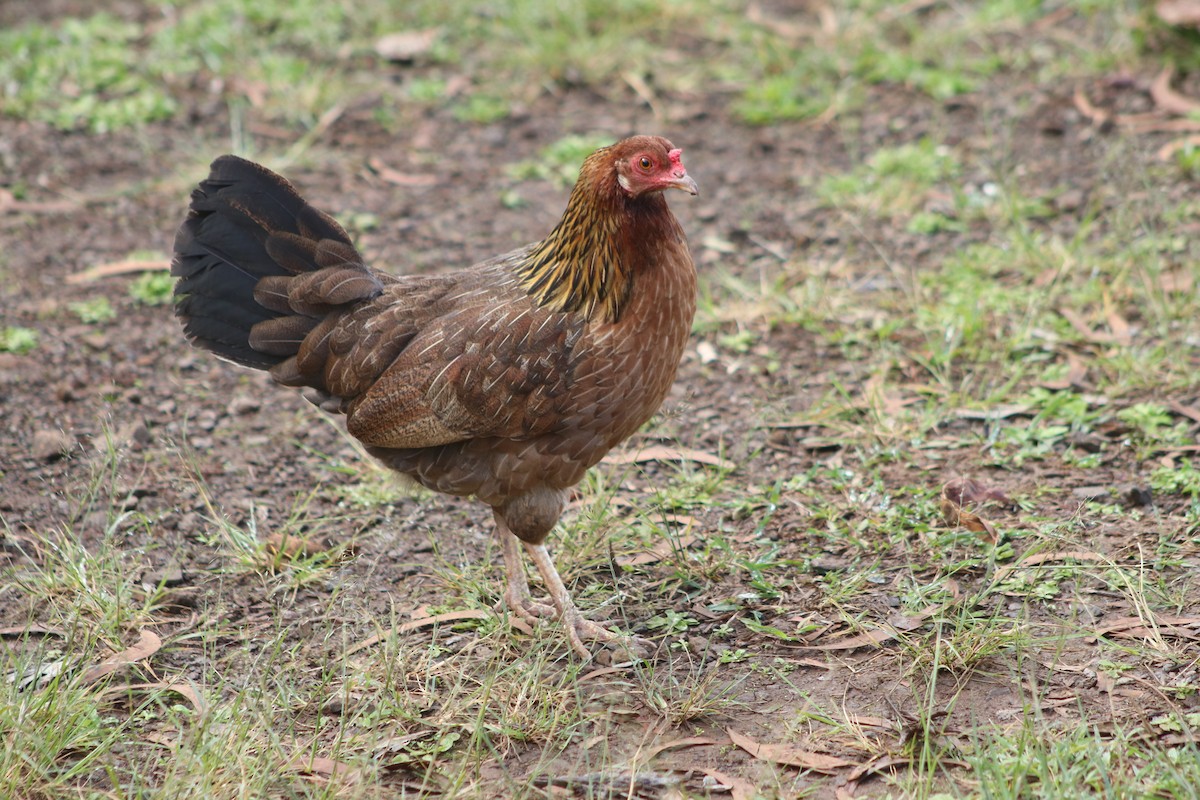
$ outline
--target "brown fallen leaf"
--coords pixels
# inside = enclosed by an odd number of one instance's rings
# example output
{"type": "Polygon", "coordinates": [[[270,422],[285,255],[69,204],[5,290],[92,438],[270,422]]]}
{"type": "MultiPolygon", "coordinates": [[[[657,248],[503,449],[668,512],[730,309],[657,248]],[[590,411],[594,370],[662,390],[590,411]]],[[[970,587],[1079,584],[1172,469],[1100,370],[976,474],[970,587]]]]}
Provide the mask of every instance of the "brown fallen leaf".
{"type": "Polygon", "coordinates": [[[587,673],[578,678],[577,682],[581,683],[610,675],[614,675],[618,674],[623,676],[628,674],[628,670],[623,667],[601,667],[587,673]]]}
{"type": "Polygon", "coordinates": [[[1134,133],[1187,133],[1200,132],[1200,120],[1184,118],[1163,119],[1160,115],[1156,114],[1136,115],[1120,118],[1123,127],[1134,133]]]}
{"type": "Polygon", "coordinates": [[[833,772],[841,768],[854,766],[855,762],[838,757],[806,750],[793,745],[781,744],[763,744],[728,728],[726,732],[734,744],[757,759],[818,772],[833,772]]]}
{"type": "Polygon", "coordinates": [[[1155,5],[1155,13],[1165,24],[1173,26],[1200,26],[1200,0],[1160,0],[1155,5]]]}
{"type": "Polygon", "coordinates": [[[1101,563],[1108,563],[1110,559],[1098,553],[1087,551],[1060,551],[1054,552],[1046,551],[1033,554],[1023,558],[1018,562],[1006,566],[998,570],[993,580],[994,583],[999,584],[1017,569],[1036,566],[1049,562],[1055,562],[1071,560],[1082,562],[1101,563]]]}
{"type": "MultiPolygon", "coordinates": [[[[470,609],[468,610],[458,611],[423,617],[401,624],[394,629],[397,634],[407,633],[428,626],[468,620],[477,620],[490,618],[492,613],[479,609],[470,609]]],[[[380,642],[389,634],[385,633],[371,636],[365,640],[349,648],[344,652],[343,657],[348,657],[380,642]]]]}
{"type": "Polygon", "coordinates": [[[1144,638],[1155,634],[1190,639],[1200,639],[1200,631],[1194,630],[1195,626],[1200,626],[1200,617],[1193,617],[1162,615],[1149,620],[1142,617],[1124,617],[1112,620],[1096,628],[1094,632],[1097,636],[1114,636],[1120,638],[1144,638]]]}
{"type": "Polygon", "coordinates": [[[148,630],[141,630],[139,641],[125,650],[112,656],[104,661],[85,670],[80,679],[83,684],[92,684],[124,667],[150,657],[162,647],[162,640],[154,633],[148,630]]]}
{"type": "Polygon", "coordinates": [[[83,203],[66,200],[58,201],[37,201],[17,200],[13,192],[0,187],[0,213],[29,213],[33,214],[44,213],[64,213],[77,210],[83,203]]]}
{"type": "MultiPolygon", "coordinates": [[[[1160,161],[1169,161],[1173,159],[1177,153],[1184,150],[1193,149],[1200,146],[1200,134],[1193,134],[1169,141],[1160,147],[1156,152],[1156,159],[1160,161]]],[[[1172,289],[1168,289],[1164,288],[1164,291],[1175,291],[1172,289]]]]}
{"type": "Polygon", "coordinates": [[[668,462],[691,461],[728,470],[734,469],[736,465],[732,462],[710,453],[692,449],[655,445],[635,450],[625,450],[609,453],[603,460],[606,464],[620,465],[658,461],[668,462]]]}
{"type": "Polygon", "coordinates": [[[171,682],[141,683],[111,687],[103,694],[108,695],[121,694],[136,691],[161,691],[175,693],[185,698],[198,713],[207,710],[207,704],[203,698],[190,683],[178,681],[171,682]]]}
{"type": "Polygon", "coordinates": [[[358,775],[358,770],[347,763],[323,756],[309,756],[305,754],[298,754],[285,766],[286,770],[327,779],[334,776],[343,777],[354,777],[358,775]]]}
{"type": "Polygon", "coordinates": [[[973,512],[963,510],[943,499],[942,504],[942,511],[947,523],[953,527],[962,527],[971,532],[986,534],[986,540],[992,544],[998,543],[1000,539],[999,533],[991,522],[973,512]]]}
{"type": "Polygon", "coordinates": [[[399,31],[386,34],[377,39],[374,46],[375,53],[389,62],[411,62],[429,53],[436,39],[440,32],[440,28],[435,27],[421,30],[399,31]]]}
{"type": "Polygon", "coordinates": [[[34,625],[29,626],[16,626],[0,628],[0,637],[16,637],[38,635],[48,635],[65,637],[66,633],[62,630],[34,625]]]}
{"type": "Polygon", "coordinates": [[[897,721],[868,715],[858,715],[850,714],[846,719],[848,723],[856,726],[882,728],[892,730],[898,730],[900,725],[897,721]]]}
{"type": "Polygon", "coordinates": [[[1095,344],[1112,344],[1116,341],[1113,334],[1093,329],[1080,314],[1069,308],[1059,308],[1058,312],[1080,336],[1090,343],[1095,344]]]}
{"type": "Polygon", "coordinates": [[[1175,400],[1168,400],[1168,408],[1173,412],[1189,419],[1200,424],[1200,408],[1193,406],[1187,406],[1175,400]]]}
{"type": "Polygon", "coordinates": [[[683,767],[686,769],[702,773],[718,784],[721,788],[707,787],[708,791],[729,791],[732,800],[752,800],[760,796],[757,787],[753,784],[743,779],[728,775],[722,772],[705,767],[683,767]]]}
{"type": "Polygon", "coordinates": [[[909,764],[911,759],[901,756],[895,756],[881,755],[857,766],[847,777],[847,784],[856,783],[867,776],[909,764]]]}
{"type": "Polygon", "coordinates": [[[949,481],[943,486],[942,495],[959,506],[976,505],[995,503],[1010,510],[1014,508],[1015,504],[1002,490],[971,478],[959,477],[949,481]]]}
{"type": "Polygon", "coordinates": [[[1067,360],[1067,372],[1062,378],[1051,381],[1043,381],[1040,385],[1044,388],[1057,391],[1086,388],[1087,366],[1080,357],[1073,352],[1068,352],[1066,356],[1067,360]]]}
{"type": "Polygon", "coordinates": [[[1132,330],[1129,323],[1115,308],[1110,297],[1105,295],[1105,318],[1109,325],[1114,343],[1123,346],[1131,346],[1133,341],[1132,330]]]}
{"type": "Polygon", "coordinates": [[[993,421],[1006,419],[1016,416],[1032,415],[1034,411],[1033,407],[1027,404],[1016,403],[1002,406],[998,406],[988,409],[958,409],[954,415],[961,419],[980,421],[993,421]]]}
{"type": "Polygon", "coordinates": [[[394,185],[412,187],[432,186],[436,184],[437,178],[432,175],[403,173],[389,166],[376,156],[367,161],[371,170],[383,180],[394,185]]]}
{"type": "Polygon", "coordinates": [[[76,284],[94,281],[100,278],[135,272],[158,271],[169,270],[171,261],[165,260],[127,260],[107,263],[94,266],[80,272],[67,276],[65,281],[69,284],[76,284]]]}
{"type": "Polygon", "coordinates": [[[1179,116],[1187,116],[1200,112],[1200,102],[1194,100],[1176,92],[1171,86],[1174,69],[1170,66],[1165,66],[1151,83],[1150,94],[1158,108],[1168,113],[1179,116]]]}
{"type": "Polygon", "coordinates": [[[706,737],[687,737],[659,744],[653,747],[640,757],[648,762],[661,753],[670,750],[675,750],[700,746],[718,745],[723,746],[728,744],[729,740],[717,739],[706,737]]]}
{"type": "Polygon", "coordinates": [[[280,532],[270,534],[265,540],[264,544],[266,551],[274,557],[279,557],[289,561],[301,558],[310,558],[319,554],[333,549],[333,545],[316,537],[308,538],[280,532]]]}
{"type": "Polygon", "coordinates": [[[650,550],[632,555],[618,557],[615,562],[620,566],[635,566],[656,563],[670,556],[676,549],[683,550],[698,541],[699,537],[692,535],[686,535],[679,538],[676,543],[668,539],[660,539],[650,550]]]}
{"type": "Polygon", "coordinates": [[[962,478],[951,481],[944,486],[940,500],[940,509],[943,517],[949,527],[963,527],[972,532],[986,534],[987,540],[993,544],[997,543],[1000,537],[994,525],[973,511],[966,510],[963,506],[967,503],[981,502],[988,497],[992,497],[1011,506],[1011,501],[999,490],[989,489],[973,479],[962,478]]]}
{"type": "Polygon", "coordinates": [[[1115,115],[1110,111],[1098,108],[1092,104],[1082,88],[1077,88],[1073,95],[1073,102],[1076,109],[1085,117],[1098,127],[1105,128],[1113,124],[1115,115]]]}
{"type": "Polygon", "coordinates": [[[847,637],[827,644],[813,645],[790,645],[788,649],[797,650],[820,651],[824,652],[857,649],[862,647],[877,646],[896,637],[899,631],[908,631],[918,629],[924,621],[951,605],[951,603],[930,606],[914,615],[901,616],[895,619],[892,625],[875,629],[847,637]]]}

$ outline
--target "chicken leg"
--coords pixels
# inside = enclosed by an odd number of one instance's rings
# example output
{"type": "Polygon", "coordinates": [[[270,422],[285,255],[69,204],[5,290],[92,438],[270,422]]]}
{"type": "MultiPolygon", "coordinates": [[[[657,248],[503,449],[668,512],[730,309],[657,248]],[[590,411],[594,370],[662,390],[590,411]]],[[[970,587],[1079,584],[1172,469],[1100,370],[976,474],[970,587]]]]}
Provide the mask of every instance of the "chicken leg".
{"type": "Polygon", "coordinates": [[[507,579],[504,600],[515,615],[532,626],[540,619],[559,617],[565,629],[572,648],[584,659],[591,659],[593,654],[584,640],[599,642],[631,657],[643,658],[649,655],[652,644],[638,637],[626,637],[585,618],[575,605],[554,564],[548,549],[544,543],[534,544],[522,542],[510,531],[500,515],[495,514],[496,532],[502,543],[507,579]],[[553,607],[533,600],[531,594],[518,542],[522,544],[539,572],[553,603],[553,607]]]}

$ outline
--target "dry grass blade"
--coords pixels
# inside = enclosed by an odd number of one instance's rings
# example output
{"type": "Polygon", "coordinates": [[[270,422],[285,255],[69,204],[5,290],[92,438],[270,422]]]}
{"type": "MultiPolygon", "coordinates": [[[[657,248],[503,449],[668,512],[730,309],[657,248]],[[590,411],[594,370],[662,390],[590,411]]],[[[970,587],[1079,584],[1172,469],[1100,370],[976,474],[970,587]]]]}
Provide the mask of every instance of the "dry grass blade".
{"type": "Polygon", "coordinates": [[[170,269],[170,261],[165,259],[155,259],[153,260],[126,260],[106,263],[94,266],[80,272],[67,276],[65,281],[69,284],[77,284],[90,282],[106,277],[137,272],[158,271],[164,271],[170,269]]]}
{"type": "MultiPolygon", "coordinates": [[[[406,633],[433,625],[469,620],[480,620],[489,618],[491,614],[486,611],[478,609],[470,609],[425,617],[410,621],[396,627],[393,631],[398,634],[406,633]]],[[[388,633],[374,635],[347,649],[343,656],[347,657],[377,644],[385,639],[388,633]]]]}

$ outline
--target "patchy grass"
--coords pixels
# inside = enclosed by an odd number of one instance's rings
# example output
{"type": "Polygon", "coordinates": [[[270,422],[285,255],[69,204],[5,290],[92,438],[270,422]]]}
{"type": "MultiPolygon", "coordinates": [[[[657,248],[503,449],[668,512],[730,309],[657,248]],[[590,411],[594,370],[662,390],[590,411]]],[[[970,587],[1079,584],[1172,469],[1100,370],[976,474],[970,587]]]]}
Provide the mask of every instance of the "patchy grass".
{"type": "MultiPolygon", "coordinates": [[[[136,125],[176,136],[163,120],[225,103],[235,143],[258,135],[273,156],[282,121],[320,133],[326,113],[365,104],[337,145],[365,164],[414,119],[528,137],[528,120],[505,121],[579,91],[617,119],[694,128],[710,148],[720,204],[682,212],[702,269],[700,309],[677,397],[629,449],[667,448],[634,464],[603,464],[589,474],[553,542],[563,576],[586,613],[656,642],[661,658],[625,667],[578,663],[554,623],[527,631],[497,606],[504,578],[485,514],[472,506],[400,487],[349,442],[271,394],[266,418],[243,400],[273,390],[194,355],[163,367],[149,311],[169,301],[170,278],[158,271],[64,304],[58,317],[100,327],[109,339],[65,336],[35,281],[0,328],[6,430],[73,426],[83,452],[34,462],[21,452],[0,478],[63,502],[29,521],[3,506],[0,794],[33,798],[71,796],[287,797],[820,796],[845,785],[862,795],[930,797],[1188,796],[1197,786],[1197,556],[1200,534],[1196,356],[1194,151],[1160,163],[1148,142],[1077,121],[1042,136],[1043,114],[1076,87],[1113,89],[1112,74],[1154,75],[1179,43],[1137,4],[1104,0],[1055,7],[1023,0],[907,8],[872,0],[786,13],[719,0],[469,4],[262,2],[151,2],[134,22],[103,16],[16,25],[0,34],[4,114],[93,136],[136,125]],[[103,382],[80,388],[67,368],[21,383],[13,354],[51,360],[82,351],[103,382]],[[430,45],[409,64],[384,64],[371,48],[380,33],[432,29],[430,45]],[[158,397],[131,366],[158,363],[170,392],[158,397]],[[146,324],[134,343],[118,337],[117,307],[146,324]],[[963,477],[980,484],[969,502],[953,503],[944,486],[963,477]],[[738,157],[769,164],[758,172],[736,171],[738,157]],[[775,748],[737,747],[734,734],[775,748]],[[29,412],[54,401],[52,421],[29,412]]],[[[587,152],[610,138],[573,118],[545,142],[495,162],[522,190],[565,189],[587,152]]],[[[372,209],[342,215],[357,236],[411,253],[422,241],[372,209]]],[[[132,215],[87,246],[129,253],[132,215]]],[[[35,169],[4,184],[16,202],[41,191],[35,169]]],[[[64,249],[36,268],[88,257],[64,249]]],[[[498,200],[509,210],[528,202],[514,188],[498,200]]],[[[399,201],[424,207],[417,185],[399,201]]]]}

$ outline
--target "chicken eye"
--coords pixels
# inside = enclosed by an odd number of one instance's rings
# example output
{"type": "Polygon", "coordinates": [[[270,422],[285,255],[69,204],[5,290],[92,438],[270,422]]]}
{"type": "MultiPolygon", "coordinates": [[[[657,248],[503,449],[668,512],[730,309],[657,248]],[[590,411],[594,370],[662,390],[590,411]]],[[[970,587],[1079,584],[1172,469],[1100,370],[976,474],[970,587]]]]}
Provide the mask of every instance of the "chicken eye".
{"type": "Polygon", "coordinates": [[[649,170],[653,164],[650,158],[646,156],[642,156],[639,160],[639,166],[644,170],[649,170]]]}

